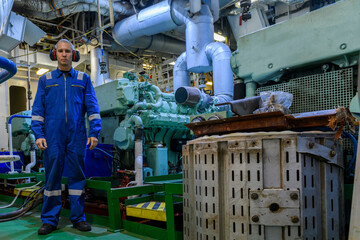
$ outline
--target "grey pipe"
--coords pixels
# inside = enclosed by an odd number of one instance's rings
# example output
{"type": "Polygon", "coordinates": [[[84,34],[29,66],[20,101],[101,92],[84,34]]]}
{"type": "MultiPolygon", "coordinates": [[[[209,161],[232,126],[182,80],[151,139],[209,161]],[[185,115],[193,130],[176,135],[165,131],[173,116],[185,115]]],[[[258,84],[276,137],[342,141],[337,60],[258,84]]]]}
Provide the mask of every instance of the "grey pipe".
{"type": "Polygon", "coordinates": [[[136,174],[135,177],[135,181],[137,184],[137,186],[143,185],[143,135],[143,124],[142,120],[139,116],[133,115],[129,118],[129,123],[131,123],[135,125],[135,170],[136,174]]]}
{"type": "MultiPolygon", "coordinates": [[[[89,3],[85,0],[79,0],[75,1],[66,1],[65,3],[62,1],[56,1],[56,7],[60,10],[54,11],[49,3],[41,1],[20,1],[22,2],[15,1],[13,9],[17,12],[24,13],[28,16],[37,17],[35,18],[50,20],[60,17],[63,17],[74,13],[83,12],[89,12],[87,11],[97,12],[97,7],[96,0],[89,3]]],[[[119,17],[122,15],[130,15],[134,13],[134,11],[129,4],[124,5],[119,2],[115,2],[117,3],[113,3],[114,13],[119,17]]],[[[100,14],[108,16],[110,14],[109,9],[108,0],[101,0],[102,6],[100,14]]]]}
{"type": "MultiPolygon", "coordinates": [[[[35,138],[34,134],[29,134],[30,142],[31,146],[30,157],[31,162],[30,163],[26,165],[25,170],[26,173],[31,173],[31,168],[32,168],[36,165],[36,161],[35,144],[35,138]]],[[[29,179],[28,179],[29,181],[31,180],[29,179]]]]}
{"type": "Polygon", "coordinates": [[[233,97],[233,73],[231,69],[230,62],[231,52],[228,46],[223,43],[217,42],[213,42],[206,46],[205,52],[209,59],[211,59],[213,67],[214,95],[221,101],[218,103],[231,101],[233,97]]]}
{"type": "Polygon", "coordinates": [[[110,78],[109,69],[109,61],[108,54],[106,50],[101,50],[100,48],[96,48],[91,50],[90,54],[91,72],[91,78],[93,82],[94,80],[94,86],[98,86],[104,83],[105,81],[106,80],[110,78]],[[105,62],[106,66],[106,73],[101,73],[101,70],[99,62],[105,62]]]}
{"type": "Polygon", "coordinates": [[[179,87],[186,86],[190,86],[190,76],[188,70],[187,72],[186,52],[183,52],[177,59],[173,69],[173,77],[174,93],[179,87]]]}

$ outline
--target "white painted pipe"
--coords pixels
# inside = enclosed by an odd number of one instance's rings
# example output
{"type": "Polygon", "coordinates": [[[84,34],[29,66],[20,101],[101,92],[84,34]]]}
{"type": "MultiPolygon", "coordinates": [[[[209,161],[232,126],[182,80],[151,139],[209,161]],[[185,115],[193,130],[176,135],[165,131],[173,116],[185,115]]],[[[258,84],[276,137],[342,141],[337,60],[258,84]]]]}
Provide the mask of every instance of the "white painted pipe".
{"type": "Polygon", "coordinates": [[[135,179],[137,187],[138,186],[143,185],[143,147],[142,145],[143,143],[141,139],[139,139],[135,141],[135,168],[136,174],[135,179]]]}

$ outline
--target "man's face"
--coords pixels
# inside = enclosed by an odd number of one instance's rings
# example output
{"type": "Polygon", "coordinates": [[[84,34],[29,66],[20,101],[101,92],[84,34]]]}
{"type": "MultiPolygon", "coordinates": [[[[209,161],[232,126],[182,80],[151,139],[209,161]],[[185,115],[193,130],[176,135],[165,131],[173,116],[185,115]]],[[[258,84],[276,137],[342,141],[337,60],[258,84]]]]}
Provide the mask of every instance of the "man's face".
{"type": "Polygon", "coordinates": [[[66,42],[59,42],[57,47],[56,52],[58,63],[61,66],[66,67],[71,66],[72,62],[72,49],[70,44],[66,42]]]}

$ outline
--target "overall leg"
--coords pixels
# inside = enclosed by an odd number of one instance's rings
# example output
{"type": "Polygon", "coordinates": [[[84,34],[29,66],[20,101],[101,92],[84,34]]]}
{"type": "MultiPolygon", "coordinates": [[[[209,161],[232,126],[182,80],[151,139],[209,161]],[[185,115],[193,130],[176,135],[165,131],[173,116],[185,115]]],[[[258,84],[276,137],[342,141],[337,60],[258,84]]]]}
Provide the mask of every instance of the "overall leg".
{"type": "Polygon", "coordinates": [[[62,205],[61,194],[61,180],[64,164],[64,148],[61,144],[48,141],[48,149],[45,150],[44,160],[46,180],[45,185],[44,197],[43,206],[41,214],[41,218],[44,224],[47,223],[56,226],[58,225],[59,217],[62,205]]]}
{"type": "Polygon", "coordinates": [[[85,197],[84,190],[86,182],[84,160],[85,151],[86,143],[86,137],[85,132],[81,131],[81,132],[73,135],[71,141],[67,144],[66,155],[66,162],[68,173],[68,184],[70,204],[70,211],[71,209],[70,219],[73,224],[80,222],[87,221],[83,212],[84,210],[85,197]]]}

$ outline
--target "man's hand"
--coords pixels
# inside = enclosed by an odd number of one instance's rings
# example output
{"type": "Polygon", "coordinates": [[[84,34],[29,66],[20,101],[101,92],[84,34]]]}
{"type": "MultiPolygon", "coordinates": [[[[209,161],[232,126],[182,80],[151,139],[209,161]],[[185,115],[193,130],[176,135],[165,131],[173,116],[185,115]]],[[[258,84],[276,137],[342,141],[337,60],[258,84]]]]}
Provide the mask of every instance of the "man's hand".
{"type": "Polygon", "coordinates": [[[47,148],[47,143],[45,138],[40,138],[36,139],[36,146],[39,148],[37,149],[44,150],[47,148]]]}
{"type": "Polygon", "coordinates": [[[89,137],[87,143],[87,145],[91,144],[89,148],[91,150],[92,150],[96,147],[98,143],[98,139],[95,137],[89,137]]]}

